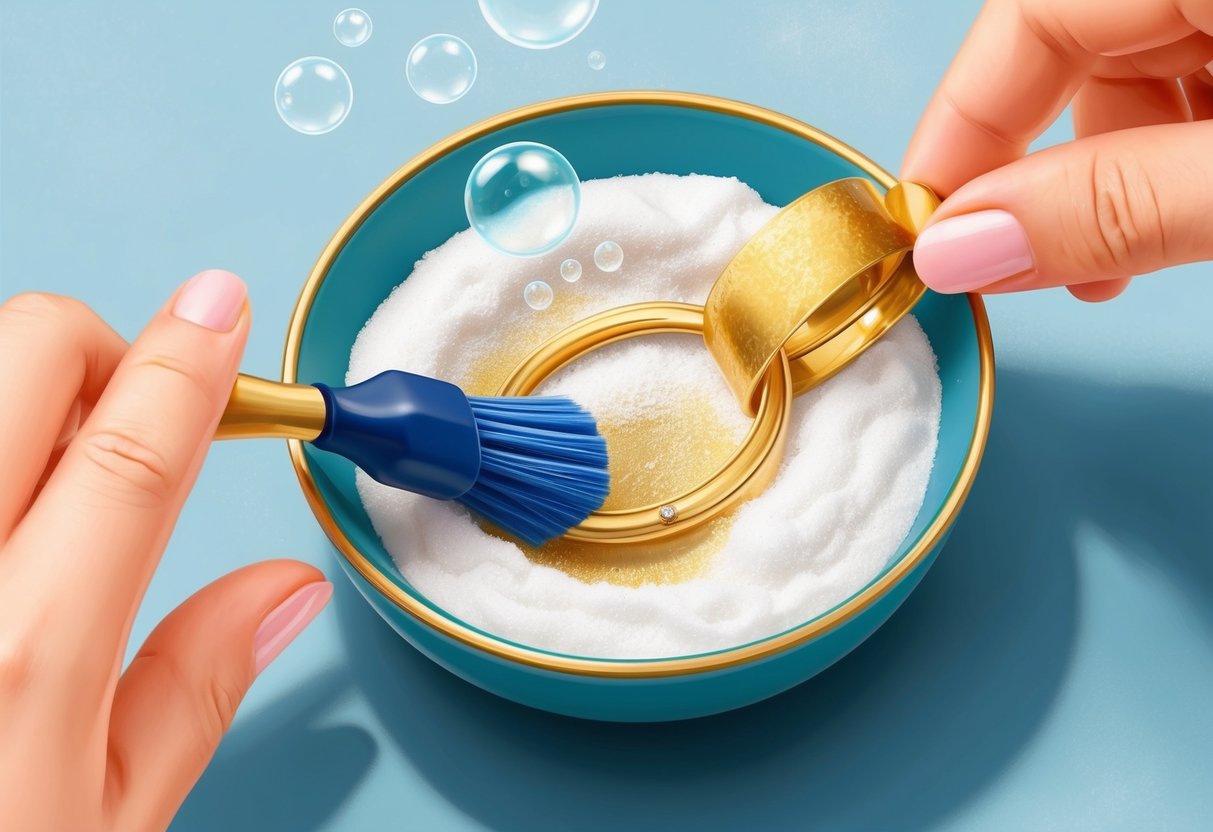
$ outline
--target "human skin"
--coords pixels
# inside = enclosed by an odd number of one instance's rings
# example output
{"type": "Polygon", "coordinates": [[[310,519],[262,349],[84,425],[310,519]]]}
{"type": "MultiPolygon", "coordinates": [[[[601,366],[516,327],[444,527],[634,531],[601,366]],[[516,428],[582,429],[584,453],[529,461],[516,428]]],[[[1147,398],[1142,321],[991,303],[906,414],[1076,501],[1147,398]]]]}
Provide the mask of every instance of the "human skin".
{"type": "Polygon", "coordinates": [[[209,270],[185,283],[130,347],[83,304],[61,296],[19,295],[0,306],[0,469],[0,713],[0,830],[163,830],[203,770],[253,679],[326,604],[332,588],[312,566],[288,560],[263,562],[235,571],[199,591],[158,624],[124,672],[123,661],[135,614],[202,463],[235,378],[251,320],[243,282],[231,273],[209,270]]]}
{"type": "Polygon", "coordinates": [[[1213,0],[989,0],[922,116],[903,162],[901,178],[926,184],[947,197],[915,245],[915,265],[927,286],[942,292],[1003,292],[1065,285],[1078,298],[1094,301],[1112,298],[1125,289],[1131,277],[1174,265],[1213,258],[1213,0]],[[1029,144],[1053,122],[1068,104],[1072,104],[1076,140],[1025,157],[1029,144]]]}

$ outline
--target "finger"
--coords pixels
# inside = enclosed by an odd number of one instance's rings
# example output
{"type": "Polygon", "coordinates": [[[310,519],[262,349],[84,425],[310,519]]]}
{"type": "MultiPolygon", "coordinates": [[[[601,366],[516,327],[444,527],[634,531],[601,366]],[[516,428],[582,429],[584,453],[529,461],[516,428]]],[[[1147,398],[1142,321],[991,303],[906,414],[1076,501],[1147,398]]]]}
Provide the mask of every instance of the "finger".
{"type": "MultiPolygon", "coordinates": [[[[56,439],[50,454],[47,459],[28,503],[36,499],[46,481],[53,472],[71,440],[76,434],[86,415],[86,407],[79,398],[72,404],[56,439]]],[[[87,408],[91,412],[91,403],[87,408]]]]}
{"type": "Polygon", "coordinates": [[[1213,237],[1208,228],[1207,192],[1213,179],[1213,121],[1139,128],[1090,137],[1045,150],[974,180],[946,200],[918,239],[913,256],[921,277],[930,287],[943,292],[1015,290],[1125,278],[1173,265],[1213,258],[1213,237]]]}
{"type": "MultiPolygon", "coordinates": [[[[1084,137],[1137,127],[1189,121],[1191,114],[1182,90],[1176,80],[1135,78],[1124,80],[1093,77],[1086,82],[1075,97],[1072,108],[1076,137],[1084,137]]],[[[1068,290],[1078,299],[1087,302],[1103,302],[1119,296],[1129,286],[1129,277],[1073,284],[1068,290]]]]}
{"type": "Polygon", "coordinates": [[[1197,32],[1178,41],[1132,54],[1112,57],[1099,57],[1091,70],[1095,76],[1111,78],[1141,78],[1172,79],[1192,73],[1213,59],[1213,35],[1197,32]]]}
{"type": "Polygon", "coordinates": [[[1194,120],[1208,120],[1213,119],[1213,69],[1205,69],[1200,72],[1183,78],[1181,82],[1194,120]]]}
{"type": "Polygon", "coordinates": [[[1067,287],[1069,291],[1076,299],[1092,303],[1102,302],[1113,299],[1123,293],[1131,282],[1131,278],[1117,278],[1108,280],[1103,280],[1074,284],[1067,287]]]}
{"type": "Polygon", "coordinates": [[[1031,141],[1052,123],[1088,76],[1100,55],[1122,55],[1175,43],[1197,32],[1213,33],[1213,5],[1202,0],[1151,0],[1119,5],[1113,14],[1098,0],[1072,0],[1063,4],[1042,0],[994,0],[983,9],[930,103],[911,141],[903,165],[903,178],[929,185],[945,195],[974,177],[1022,157],[1031,141]]]}
{"type": "Polygon", "coordinates": [[[31,293],[15,296],[0,306],[0,390],[6,392],[0,399],[0,463],[4,484],[0,491],[0,541],[6,540],[27,506],[62,434],[77,427],[72,422],[73,411],[78,419],[81,399],[93,402],[98,398],[126,349],[124,340],[82,303],[68,297],[31,293]]]}
{"type": "Polygon", "coordinates": [[[1091,78],[1080,89],[1073,102],[1073,117],[1076,136],[1080,138],[1129,128],[1190,121],[1191,113],[1182,89],[1176,79],[1117,79],[1091,78]]]}
{"type": "Polygon", "coordinates": [[[316,568],[294,561],[279,560],[256,564],[231,573],[199,591],[165,618],[148,638],[119,681],[111,708],[106,788],[115,809],[116,829],[164,829],[208,763],[254,678],[325,606],[333,589],[316,568]]]}
{"type": "Polygon", "coordinates": [[[195,478],[232,385],[249,326],[243,282],[228,272],[208,271],[191,279],[130,347],[99,400],[35,502],[10,539],[9,549],[18,567],[8,580],[30,596],[54,595],[54,603],[71,608],[61,625],[79,627],[90,635],[82,640],[77,675],[86,678],[89,667],[101,670],[97,678],[108,680],[121,657],[132,614],[158,561],[184,499],[195,478]],[[116,651],[107,663],[99,644],[116,651]]]}

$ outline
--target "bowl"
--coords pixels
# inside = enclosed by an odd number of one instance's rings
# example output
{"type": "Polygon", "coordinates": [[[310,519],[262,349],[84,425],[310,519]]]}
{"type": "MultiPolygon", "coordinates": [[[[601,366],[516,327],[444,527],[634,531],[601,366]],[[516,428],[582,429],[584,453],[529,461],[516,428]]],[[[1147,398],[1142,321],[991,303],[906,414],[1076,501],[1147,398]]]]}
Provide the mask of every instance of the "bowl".
{"type": "MultiPolygon", "coordinates": [[[[353,464],[294,440],[289,453],[310,507],[340,554],[339,564],[367,600],[394,629],[425,655],[465,680],[516,702],[565,715],[611,721],[662,721],[698,717],[749,705],[802,683],[851,651],[887,620],[919,582],[943,546],[976,475],[990,424],[993,392],[993,352],[985,310],[977,296],[944,296],[928,292],[913,310],[937,354],[943,391],[937,455],[922,507],[898,551],[881,574],[844,603],[789,630],[755,642],[705,654],[648,660],[620,660],[558,654],[502,639],[458,619],[431,603],[405,580],[376,535],[356,493],[353,464]]],[[[781,114],[730,100],[676,92],[621,92],[573,97],[535,104],[482,121],[434,145],[392,174],[364,200],[328,242],[302,291],[291,320],[285,350],[283,380],[343,385],[351,346],[364,323],[421,256],[468,226],[461,197],[468,172],[482,155],[500,144],[529,139],[559,148],[584,180],[650,172],[736,176],[757,190],[767,202],[782,206],[817,185],[843,177],[864,175],[886,189],[896,180],[867,158],[820,131],[781,114]]]]}

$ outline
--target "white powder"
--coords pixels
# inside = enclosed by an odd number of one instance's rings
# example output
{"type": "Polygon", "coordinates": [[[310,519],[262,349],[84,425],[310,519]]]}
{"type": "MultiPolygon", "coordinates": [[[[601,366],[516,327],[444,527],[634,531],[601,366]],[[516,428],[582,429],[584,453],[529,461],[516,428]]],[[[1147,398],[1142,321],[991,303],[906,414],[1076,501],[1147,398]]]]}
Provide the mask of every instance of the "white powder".
{"type": "MultiPolygon", "coordinates": [[[[873,579],[896,553],[923,500],[936,446],[942,394],[933,352],[918,323],[909,317],[838,376],[795,400],[784,463],[772,486],[738,510],[729,537],[701,576],[679,583],[626,587],[603,582],[589,584],[528,560],[516,545],[486,534],[459,505],[429,500],[380,485],[359,471],[357,488],[375,528],[410,583],[440,608],[474,626],[517,642],[558,652],[605,658],[682,656],[746,643],[791,628],[839,604],[873,579]]],[[[585,182],[577,230],[558,250],[536,259],[512,258],[492,251],[467,230],[428,254],[374,314],[353,346],[347,382],[354,384],[390,367],[463,382],[470,357],[491,349],[505,334],[581,303],[572,318],[643,299],[702,303],[712,282],[739,247],[777,211],[737,179],[656,174],[585,182]],[[522,288],[533,279],[546,279],[557,292],[552,309],[537,313],[523,304],[522,288]],[[626,258],[619,272],[603,273],[592,264],[593,247],[606,238],[619,242],[626,258]],[[585,276],[573,286],[554,279],[568,256],[581,260],[585,276]]],[[[700,339],[668,335],[638,338],[590,355],[553,377],[542,391],[569,394],[605,421],[668,413],[691,395],[707,400],[737,441],[748,427],[700,339]]],[[[696,453],[695,437],[687,437],[686,453],[696,453]]]]}

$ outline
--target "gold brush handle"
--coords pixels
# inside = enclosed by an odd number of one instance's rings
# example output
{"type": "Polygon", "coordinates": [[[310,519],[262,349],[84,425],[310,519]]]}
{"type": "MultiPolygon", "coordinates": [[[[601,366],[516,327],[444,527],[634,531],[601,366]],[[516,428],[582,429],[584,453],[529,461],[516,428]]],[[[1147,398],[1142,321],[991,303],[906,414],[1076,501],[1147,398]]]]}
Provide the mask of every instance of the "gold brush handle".
{"type": "Polygon", "coordinates": [[[276,438],[297,439],[307,441],[315,439],[323,431],[326,415],[325,403],[319,390],[311,385],[291,384],[275,382],[243,374],[239,374],[215,435],[215,439],[276,438]]]}

